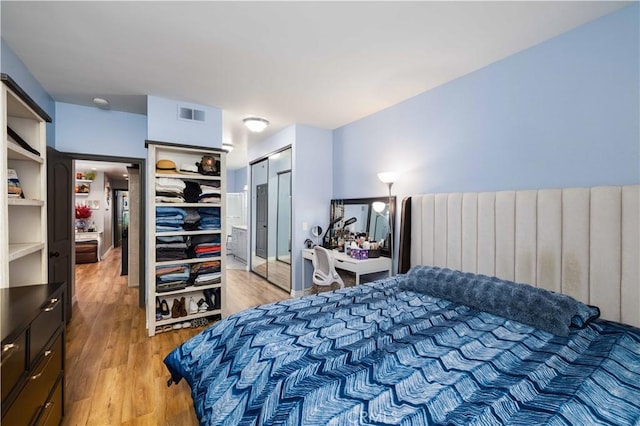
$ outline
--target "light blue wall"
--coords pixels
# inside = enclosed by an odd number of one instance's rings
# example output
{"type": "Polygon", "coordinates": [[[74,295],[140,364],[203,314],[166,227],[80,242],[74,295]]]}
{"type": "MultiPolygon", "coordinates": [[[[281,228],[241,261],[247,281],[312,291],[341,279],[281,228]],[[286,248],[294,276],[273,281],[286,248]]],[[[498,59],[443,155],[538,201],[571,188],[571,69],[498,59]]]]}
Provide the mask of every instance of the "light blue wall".
{"type": "MultiPolygon", "coordinates": [[[[297,292],[303,290],[301,266],[302,259],[301,251],[304,247],[304,241],[308,238],[313,239],[309,230],[316,225],[320,225],[326,231],[329,219],[329,208],[332,197],[333,176],[332,167],[333,148],[331,131],[304,125],[296,125],[295,142],[293,146],[293,165],[292,196],[293,200],[292,229],[292,269],[293,277],[292,288],[297,292]],[[303,230],[303,225],[306,221],[308,230],[303,230]]],[[[306,267],[307,276],[305,282],[310,284],[312,267],[306,267]]]]}
{"type": "Polygon", "coordinates": [[[147,96],[147,108],[148,124],[147,131],[148,139],[152,140],[207,147],[222,148],[222,110],[215,107],[199,105],[152,96],[147,96]],[[178,106],[197,109],[205,111],[205,121],[201,122],[178,119],[178,106]]]}
{"type": "Polygon", "coordinates": [[[234,178],[234,186],[230,192],[240,192],[244,191],[244,187],[247,185],[247,181],[248,167],[242,167],[244,168],[237,169],[232,171],[234,178]]]}
{"type": "Polygon", "coordinates": [[[147,158],[147,153],[144,144],[146,137],[147,119],[144,115],[113,111],[58,102],[56,106],[56,149],[63,152],[138,158],[147,158]]]}
{"type": "Polygon", "coordinates": [[[333,198],[347,198],[386,195],[386,186],[377,180],[376,171],[397,170],[405,172],[393,188],[395,195],[430,192],[477,191],[638,183],[640,162],[639,7],[637,3],[444,85],[334,131],[334,169],[333,198]]]}
{"type": "Polygon", "coordinates": [[[52,119],[52,123],[47,123],[47,145],[54,147],[56,142],[55,137],[54,125],[56,120],[54,101],[23,63],[15,54],[5,41],[1,38],[0,43],[0,71],[10,76],[52,119]]]}

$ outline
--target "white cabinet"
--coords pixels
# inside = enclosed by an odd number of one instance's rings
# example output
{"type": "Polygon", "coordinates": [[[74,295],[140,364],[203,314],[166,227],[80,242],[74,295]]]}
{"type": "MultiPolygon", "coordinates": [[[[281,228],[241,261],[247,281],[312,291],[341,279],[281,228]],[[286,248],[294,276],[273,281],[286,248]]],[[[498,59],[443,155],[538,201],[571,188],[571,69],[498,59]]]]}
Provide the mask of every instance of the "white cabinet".
{"type": "Polygon", "coordinates": [[[246,263],[247,263],[247,230],[246,226],[232,226],[232,239],[233,253],[234,257],[246,263]]]}
{"type": "Polygon", "coordinates": [[[187,146],[162,142],[147,141],[148,155],[147,178],[148,273],[147,286],[147,323],[149,337],[200,318],[218,319],[225,315],[226,286],[225,265],[226,254],[225,209],[226,177],[225,152],[214,148],[187,146]],[[204,155],[213,161],[214,171],[206,173],[183,171],[179,169],[190,169],[202,161],[204,155]],[[201,307],[195,312],[191,311],[190,299],[196,303],[201,300],[210,301],[208,310],[201,307]],[[184,308],[176,317],[172,307],[184,300],[184,308]],[[160,303],[160,314],[155,307],[160,303]]]}
{"type": "Polygon", "coordinates": [[[0,190],[0,236],[0,287],[11,287],[47,283],[47,226],[46,203],[46,123],[52,120],[7,74],[1,74],[2,82],[0,112],[3,145],[0,151],[0,181],[3,186],[0,190]],[[18,183],[9,184],[7,179],[12,176],[17,177],[21,191],[17,187],[18,183]]]}

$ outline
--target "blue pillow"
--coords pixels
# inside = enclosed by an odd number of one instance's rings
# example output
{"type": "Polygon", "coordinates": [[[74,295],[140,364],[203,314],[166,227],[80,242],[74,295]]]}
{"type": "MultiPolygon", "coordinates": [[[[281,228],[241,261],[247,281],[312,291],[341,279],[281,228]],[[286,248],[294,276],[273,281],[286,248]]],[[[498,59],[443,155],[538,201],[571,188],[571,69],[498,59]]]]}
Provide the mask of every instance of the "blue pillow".
{"type": "Polygon", "coordinates": [[[599,316],[600,312],[597,307],[585,305],[572,297],[529,285],[516,283],[494,277],[429,266],[416,266],[409,271],[399,285],[401,289],[419,292],[475,308],[496,315],[526,324],[559,336],[568,336],[571,327],[583,328],[591,321],[599,316]]]}

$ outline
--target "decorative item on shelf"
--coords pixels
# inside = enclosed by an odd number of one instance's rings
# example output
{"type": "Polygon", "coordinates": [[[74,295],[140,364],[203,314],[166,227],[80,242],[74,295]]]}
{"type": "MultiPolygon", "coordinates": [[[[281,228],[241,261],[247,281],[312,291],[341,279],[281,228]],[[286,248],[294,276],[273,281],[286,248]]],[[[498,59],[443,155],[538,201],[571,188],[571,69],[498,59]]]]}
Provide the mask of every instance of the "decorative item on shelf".
{"type": "Polygon", "coordinates": [[[220,172],[220,162],[211,155],[206,154],[202,156],[201,162],[195,164],[198,166],[198,172],[204,175],[219,176],[220,172]]]}
{"type": "Polygon", "coordinates": [[[92,181],[95,179],[96,175],[95,171],[89,171],[91,172],[87,172],[84,176],[85,176],[84,179],[92,181]]]}
{"type": "Polygon", "coordinates": [[[75,186],[75,193],[78,194],[89,194],[90,190],[90,185],[86,183],[82,183],[80,184],[75,186]]]}
{"type": "Polygon", "coordinates": [[[89,206],[85,205],[76,205],[75,208],[76,230],[79,232],[84,232],[87,228],[87,219],[91,218],[92,212],[89,206]]]}
{"type": "Polygon", "coordinates": [[[8,198],[25,198],[19,179],[17,173],[14,169],[7,169],[8,181],[8,198]]]}

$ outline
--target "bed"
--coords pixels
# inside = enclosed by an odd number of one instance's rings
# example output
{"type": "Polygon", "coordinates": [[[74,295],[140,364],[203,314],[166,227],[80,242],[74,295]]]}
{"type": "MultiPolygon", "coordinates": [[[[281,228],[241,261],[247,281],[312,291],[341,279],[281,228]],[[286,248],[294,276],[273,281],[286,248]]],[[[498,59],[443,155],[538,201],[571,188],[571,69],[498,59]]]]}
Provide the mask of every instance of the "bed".
{"type": "Polygon", "coordinates": [[[229,316],[174,349],[165,359],[173,383],[185,379],[191,387],[195,411],[202,424],[301,424],[305,425],[348,424],[640,424],[640,347],[638,275],[638,186],[526,191],[472,194],[431,194],[404,200],[399,275],[350,288],[264,305],[229,316]],[[573,249],[584,251],[581,216],[587,216],[587,257],[573,257],[573,249]]]}

